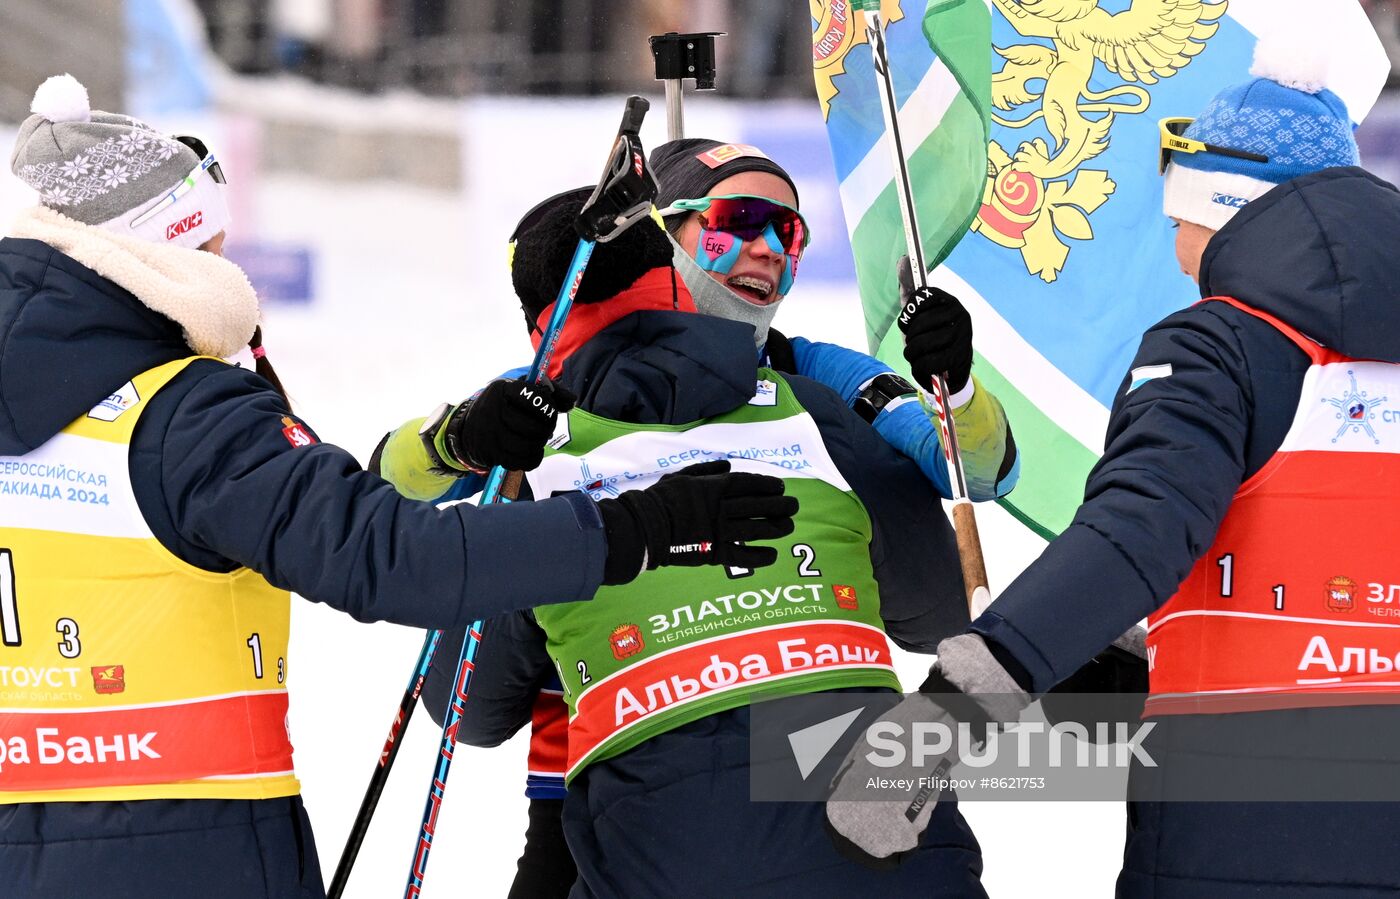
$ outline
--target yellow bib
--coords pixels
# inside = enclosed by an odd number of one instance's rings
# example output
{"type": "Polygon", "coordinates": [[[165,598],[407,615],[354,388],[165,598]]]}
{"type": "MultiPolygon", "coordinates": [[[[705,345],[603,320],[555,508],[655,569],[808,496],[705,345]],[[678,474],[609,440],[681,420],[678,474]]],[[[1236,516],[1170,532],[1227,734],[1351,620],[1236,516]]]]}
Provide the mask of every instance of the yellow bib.
{"type": "Polygon", "coordinates": [[[156,367],[136,377],[33,452],[17,457],[0,457],[0,803],[175,798],[270,798],[298,794],[287,727],[286,661],[290,597],[245,567],[226,574],[201,570],[178,559],[156,540],[136,504],[129,469],[130,439],[149,399],[197,356],[156,367]]]}

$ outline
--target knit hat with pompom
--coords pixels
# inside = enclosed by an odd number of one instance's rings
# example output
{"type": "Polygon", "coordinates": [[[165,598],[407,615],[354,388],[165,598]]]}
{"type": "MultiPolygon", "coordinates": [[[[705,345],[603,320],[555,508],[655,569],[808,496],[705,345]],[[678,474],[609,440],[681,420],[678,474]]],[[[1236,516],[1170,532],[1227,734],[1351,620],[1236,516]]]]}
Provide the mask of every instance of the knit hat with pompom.
{"type": "Polygon", "coordinates": [[[86,87],[68,74],[48,78],[35,92],[30,115],[20,127],[11,159],[12,172],[38,192],[41,204],[83,223],[128,236],[191,248],[196,248],[227,228],[230,220],[220,171],[212,164],[201,169],[202,155],[189,143],[161,134],[133,117],[90,109],[86,87]],[[138,219],[155,206],[160,210],[136,225],[138,219]]]}
{"type": "Polygon", "coordinates": [[[1164,187],[1164,214],[1218,230],[1240,209],[1280,183],[1324,168],[1357,165],[1360,157],[1353,133],[1354,127],[1343,101],[1325,86],[1328,59],[1315,46],[1260,41],[1250,72],[1254,79],[1222,90],[1184,132],[1185,138],[1266,157],[1267,161],[1248,160],[1213,152],[1172,153],[1164,187]]]}

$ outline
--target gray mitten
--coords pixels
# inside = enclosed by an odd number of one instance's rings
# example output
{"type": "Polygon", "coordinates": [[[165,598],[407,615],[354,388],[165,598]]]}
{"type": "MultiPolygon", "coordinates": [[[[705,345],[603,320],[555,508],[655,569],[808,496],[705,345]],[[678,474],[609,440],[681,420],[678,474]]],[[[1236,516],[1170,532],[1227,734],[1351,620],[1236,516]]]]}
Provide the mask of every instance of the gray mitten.
{"type": "MultiPolygon", "coordinates": [[[[862,738],[851,748],[835,778],[826,808],[829,831],[839,851],[848,856],[879,868],[898,864],[901,855],[915,848],[926,829],[941,792],[939,785],[958,762],[956,739],[919,774],[910,774],[908,767],[890,768],[862,738]]],[[[954,734],[960,722],[976,726],[1013,721],[1032,700],[993,656],[980,636],[966,633],[941,641],[937,659],[920,691],[905,698],[866,731],[899,739],[912,733],[916,723],[934,723],[954,734]]]]}
{"type": "MultiPolygon", "coordinates": [[[[926,829],[940,792],[916,780],[900,785],[881,785],[909,776],[904,770],[894,774],[889,767],[875,764],[870,757],[874,755],[864,740],[857,740],[836,775],[825,810],[833,839],[844,854],[868,863],[891,860],[895,855],[913,849],[926,829]]],[[[917,722],[941,722],[949,727],[956,727],[956,719],[927,694],[915,693],[905,698],[871,726],[899,725],[903,734],[909,734],[917,722]]],[[[938,758],[930,777],[944,777],[957,759],[951,754],[938,758]]]]}

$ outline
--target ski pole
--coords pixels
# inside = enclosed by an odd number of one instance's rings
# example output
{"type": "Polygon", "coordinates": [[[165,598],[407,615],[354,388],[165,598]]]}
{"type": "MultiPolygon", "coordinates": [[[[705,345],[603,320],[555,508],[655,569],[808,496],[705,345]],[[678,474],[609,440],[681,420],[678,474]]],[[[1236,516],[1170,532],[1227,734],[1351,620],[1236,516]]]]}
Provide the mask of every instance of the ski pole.
{"type": "MultiPolygon", "coordinates": [[[[952,493],[953,515],[960,561],[970,613],[975,618],[991,601],[985,564],[973,506],[969,497],[946,381],[943,375],[934,375],[932,386],[932,397],[939,422],[952,493]]],[[[882,109],[895,171],[895,182],[908,252],[918,290],[928,290],[928,279],[906,155],[903,147],[898,116],[898,105],[891,73],[880,10],[880,0],[856,0],[854,8],[863,10],[882,109]]]]}
{"type": "MultiPolygon", "coordinates": [[[[658,188],[646,165],[638,130],[650,105],[644,98],[634,96],[628,99],[621,126],[599,184],[581,210],[574,226],[580,237],[555,303],[554,309],[527,376],[530,383],[539,383],[547,371],[556,345],[596,244],[614,239],[628,227],[649,214],[658,188]]],[[[405,899],[419,897],[456,744],[456,732],[462,717],[477,654],[484,631],[484,622],[478,619],[470,625],[460,651],[451,704],[444,721],[441,741],[405,892],[405,899]]],[[[481,505],[499,501],[506,472],[500,465],[491,470],[482,493],[481,505]]]]}
{"type": "Polygon", "coordinates": [[[340,899],[348,883],[350,874],[401,745],[400,736],[406,729],[416,707],[442,632],[432,630],[427,635],[419,654],[414,673],[404,694],[346,842],[327,894],[328,899],[340,899]]]}
{"type": "Polygon", "coordinates": [[[664,84],[667,114],[668,141],[680,140],[684,135],[683,101],[684,79],[694,78],[696,90],[715,90],[715,38],[725,33],[721,32],[685,33],[669,32],[665,34],[650,36],[649,41],[655,64],[655,78],[664,84]]]}

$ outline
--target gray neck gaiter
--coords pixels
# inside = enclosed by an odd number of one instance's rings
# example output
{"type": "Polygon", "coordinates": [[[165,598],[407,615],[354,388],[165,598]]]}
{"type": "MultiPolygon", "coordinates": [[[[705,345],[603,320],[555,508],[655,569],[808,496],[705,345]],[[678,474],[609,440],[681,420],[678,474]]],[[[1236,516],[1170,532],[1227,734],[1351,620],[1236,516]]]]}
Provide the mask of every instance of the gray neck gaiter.
{"type": "Polygon", "coordinates": [[[711,277],[672,237],[673,264],[692,295],[699,313],[750,324],[755,328],[755,346],[760,349],[766,345],[770,326],[782,298],[765,306],[757,306],[748,302],[711,277]]]}

